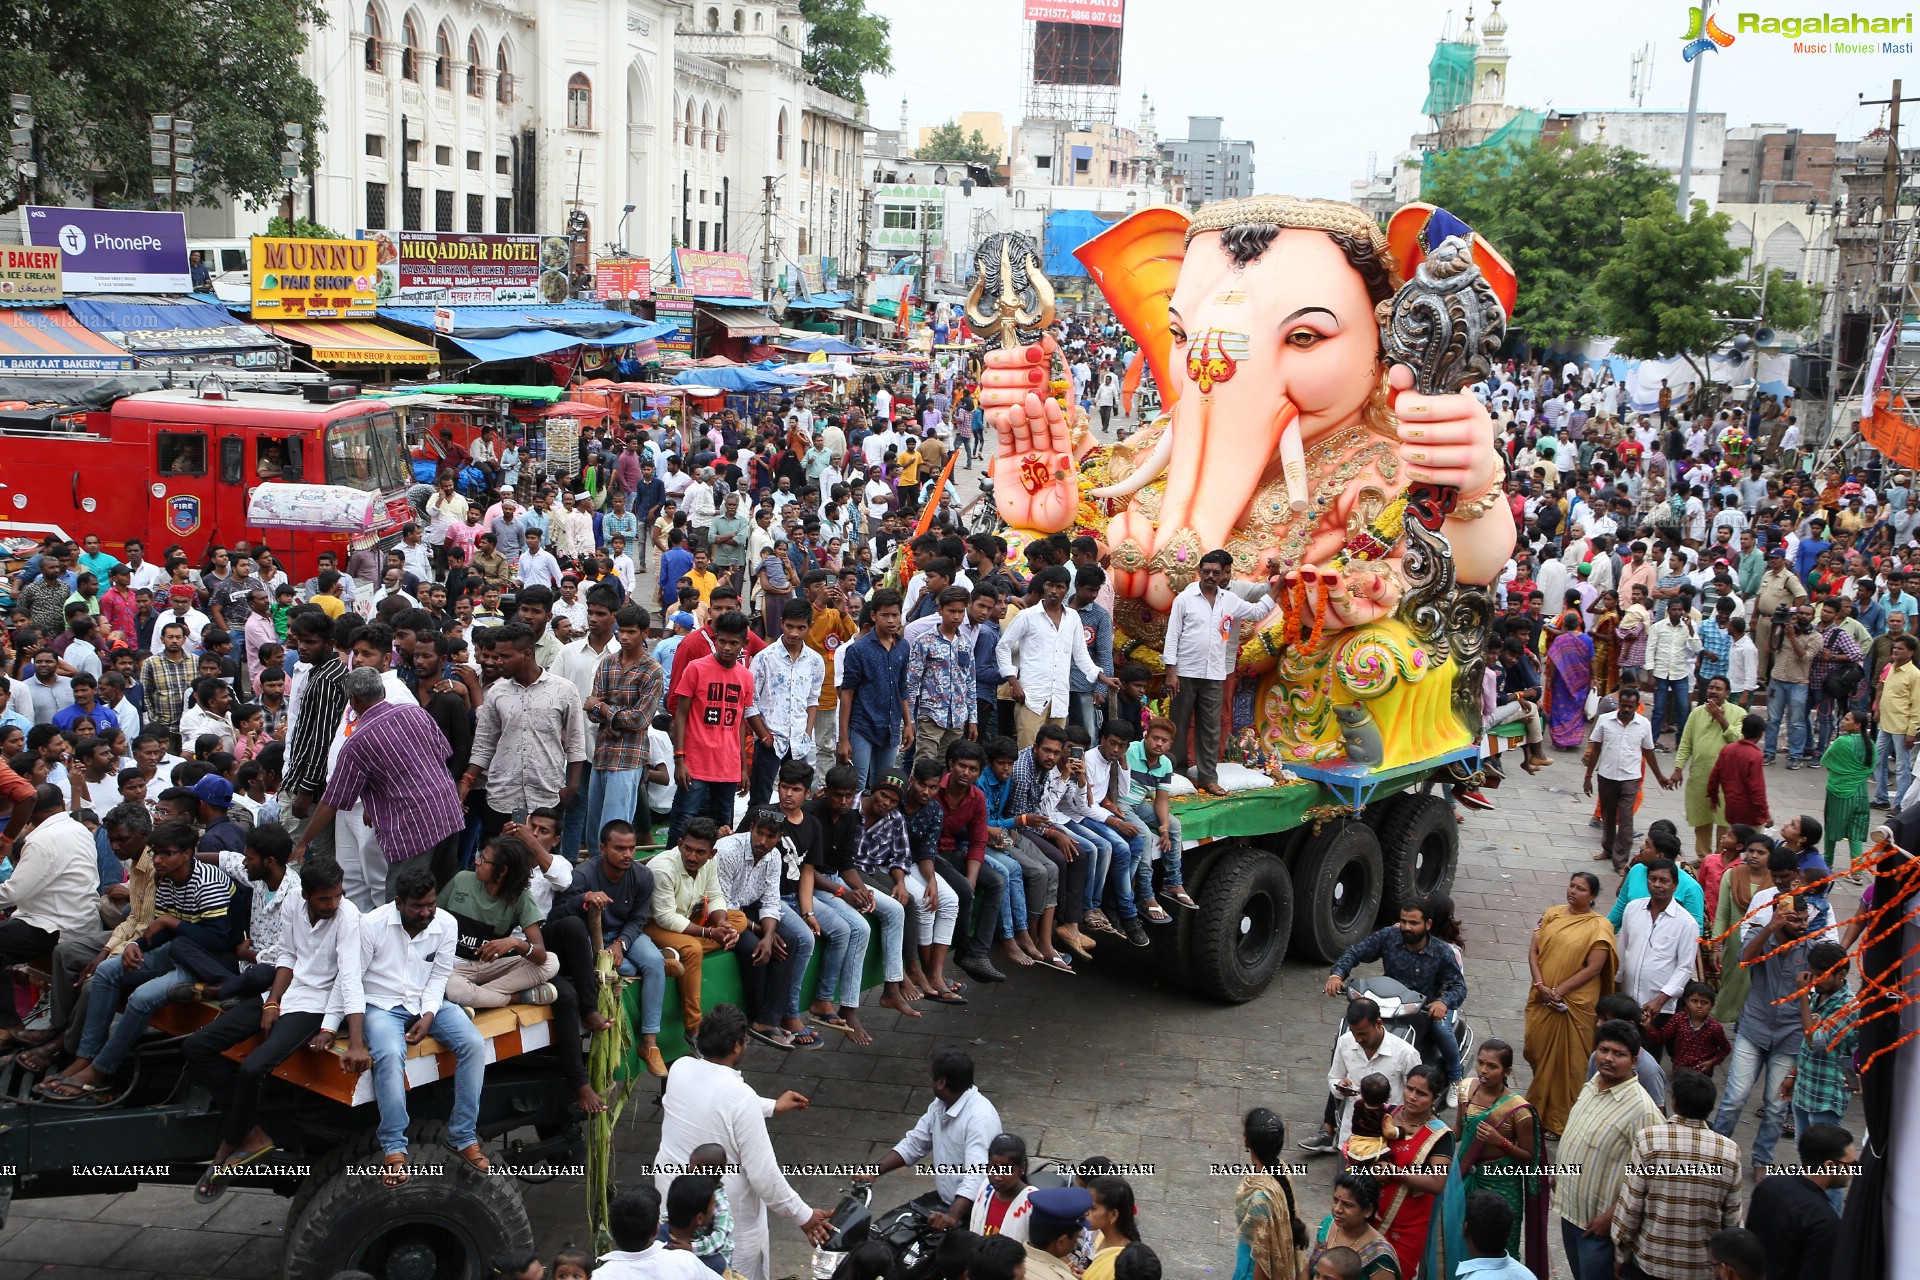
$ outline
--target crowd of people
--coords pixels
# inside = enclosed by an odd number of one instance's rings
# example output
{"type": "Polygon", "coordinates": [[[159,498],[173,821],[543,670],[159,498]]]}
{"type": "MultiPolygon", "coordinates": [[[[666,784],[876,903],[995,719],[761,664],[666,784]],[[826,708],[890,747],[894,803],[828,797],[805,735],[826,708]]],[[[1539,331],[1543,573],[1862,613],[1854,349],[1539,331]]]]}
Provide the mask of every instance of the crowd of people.
{"type": "MultiPolygon", "coordinates": [[[[272,1148],[257,1119],[264,1077],[293,1054],[345,1041],[348,1066],[373,1072],[387,1182],[409,1178],[405,1057],[428,1034],[457,1059],[448,1145],[477,1170],[486,1009],[550,1005],[559,1065],[584,1112],[605,1107],[586,1076],[582,1036],[603,1030],[587,918],[597,916],[614,969],[637,983],[639,1057],[667,1085],[660,1182],[620,1197],[608,1276],[673,1275],[670,1253],[765,1276],[769,1208],[821,1238],[826,1218],[784,1184],[766,1136],[767,1103],[738,1077],[746,1044],[806,1051],[839,1034],[864,1047],[863,988],[901,1018],[925,1018],[1020,969],[1071,978],[1098,946],[1134,947],[1196,905],[1182,881],[1175,787],[1213,793],[1235,623],[1266,608],[1230,590],[1231,557],[1211,551],[1169,618],[1164,684],[1116,653],[1106,547],[1064,534],[1028,543],[1018,563],[943,481],[992,449],[978,386],[951,361],[831,398],[805,393],[761,415],[606,423],[584,432],[577,475],[532,476],[505,435],[454,445],[395,546],[290,567],[250,542],[185,552],[48,537],[12,581],[0,713],[2,963],[39,962],[51,973],[45,1019],[0,1030],[49,1099],[110,1098],[156,1009],[183,997],[224,1006],[187,1044],[188,1066],[227,1112],[207,1195],[272,1148]],[[702,966],[720,950],[737,959],[743,1003],[703,1009],[702,966]],[[671,976],[690,1053],[669,1067],[659,1044],[671,976]],[[221,1051],[263,1035],[243,1064],[221,1051]],[[468,469],[494,489],[463,494],[468,469]]],[[[1469,991],[1459,926],[1444,896],[1419,901],[1335,965],[1327,994],[1372,961],[1426,999],[1408,1045],[1365,997],[1349,1003],[1321,1125],[1299,1145],[1343,1160],[1327,1213],[1309,1230],[1281,1159],[1286,1126],[1266,1108],[1244,1117],[1250,1168],[1235,1197],[1241,1278],[1333,1280],[1545,1274],[1552,1216],[1577,1279],[1815,1276],[1853,1156],[1851,1038],[1819,1029],[1851,993],[1828,877],[1837,843],[1862,858],[1873,810],[1905,801],[1917,731],[1911,488],[1900,473],[1803,469],[1791,404],[1691,412],[1679,396],[1636,415],[1604,374],[1524,366],[1475,389],[1497,414],[1519,547],[1499,582],[1487,724],[1518,724],[1528,773],[1580,748],[1615,897],[1582,871],[1534,933],[1522,1091],[1509,1044],[1485,1039],[1464,1063],[1451,1025],[1469,991]],[[1825,813],[1775,820],[1765,787],[1784,727],[1788,769],[1825,769],[1825,813]],[[1685,825],[1634,826],[1645,774],[1685,793],[1685,825]],[[1746,1157],[1729,1137],[1757,1086],[1766,1116],[1746,1157]],[[1776,1169],[1776,1143],[1791,1124],[1802,1167],[1776,1169]],[[1719,1171],[1648,1179],[1627,1170],[1664,1163],[1719,1171]]],[[[934,1055],[934,1104],[882,1170],[925,1159],[979,1171],[936,1192],[958,1256],[980,1234],[969,1275],[1157,1276],[1126,1181],[1095,1159],[1066,1187],[1030,1187],[1020,1136],[1003,1132],[963,1053],[934,1055]]],[[[1108,430],[1132,352],[1108,323],[1068,333],[1072,394],[1108,430]]]]}

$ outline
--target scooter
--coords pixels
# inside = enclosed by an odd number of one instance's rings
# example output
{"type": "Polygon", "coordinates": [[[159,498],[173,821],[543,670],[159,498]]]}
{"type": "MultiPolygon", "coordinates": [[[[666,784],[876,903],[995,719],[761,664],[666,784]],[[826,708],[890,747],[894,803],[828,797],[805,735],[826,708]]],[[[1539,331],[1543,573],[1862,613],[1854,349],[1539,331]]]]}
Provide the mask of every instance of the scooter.
{"type": "MultiPolygon", "coordinates": [[[[1363,997],[1373,1000],[1379,1006],[1385,1031],[1418,1049],[1413,1019],[1429,1001],[1410,988],[1384,975],[1350,979],[1342,991],[1348,1001],[1363,997]]],[[[1477,1037],[1470,1023],[1455,1009],[1449,1014],[1448,1025],[1452,1030],[1459,1048],[1460,1059],[1455,1077],[1462,1080],[1471,1078],[1476,1051],[1477,1037]]],[[[1437,1058],[1430,1050],[1422,1053],[1422,1060],[1430,1065],[1439,1066],[1437,1058]]],[[[1436,1099],[1436,1110],[1444,1109],[1452,1099],[1436,1099]]],[[[1339,1029],[1340,1034],[1348,1030],[1347,1016],[1343,1014],[1339,1029]]]]}
{"type": "MultiPolygon", "coordinates": [[[[948,1233],[931,1225],[931,1216],[942,1207],[932,1192],[875,1216],[871,1210],[873,1183],[857,1182],[846,1191],[829,1220],[829,1236],[813,1250],[809,1274],[815,1280],[830,1280],[835,1270],[852,1250],[870,1238],[886,1243],[894,1256],[887,1273],[888,1280],[935,1280],[939,1273],[939,1253],[948,1233]]],[[[1056,1161],[1043,1161],[1029,1170],[1028,1182],[1036,1188],[1067,1186],[1074,1175],[1070,1166],[1056,1161]]]]}

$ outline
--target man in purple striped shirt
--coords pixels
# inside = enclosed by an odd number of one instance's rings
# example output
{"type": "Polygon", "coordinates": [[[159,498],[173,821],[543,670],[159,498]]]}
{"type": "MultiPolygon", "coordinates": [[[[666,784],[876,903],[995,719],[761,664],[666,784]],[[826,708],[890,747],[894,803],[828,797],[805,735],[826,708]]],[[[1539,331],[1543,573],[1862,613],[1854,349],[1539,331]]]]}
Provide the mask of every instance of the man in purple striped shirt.
{"type": "Polygon", "coordinates": [[[451,776],[444,765],[449,750],[443,732],[424,708],[386,701],[384,684],[378,671],[363,666],[347,674],[347,698],[355,714],[319,805],[294,850],[294,860],[301,860],[314,831],[331,831],[335,813],[364,802],[363,816],[376,834],[389,865],[381,903],[391,900],[396,877],[410,865],[425,865],[442,884],[458,872],[457,847],[466,820],[451,776]]]}

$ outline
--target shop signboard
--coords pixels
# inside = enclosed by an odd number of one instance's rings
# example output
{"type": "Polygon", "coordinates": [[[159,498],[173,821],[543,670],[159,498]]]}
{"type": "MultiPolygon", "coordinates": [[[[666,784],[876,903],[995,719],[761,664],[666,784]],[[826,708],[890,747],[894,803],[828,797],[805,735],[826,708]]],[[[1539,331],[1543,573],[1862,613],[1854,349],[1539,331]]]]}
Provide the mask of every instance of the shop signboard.
{"type": "Polygon", "coordinates": [[[56,248],[0,246],[0,305],[49,304],[62,301],[61,251],[56,248]]]}
{"type": "Polygon", "coordinates": [[[475,234],[362,230],[358,237],[374,244],[379,266],[379,291],[382,302],[437,303],[452,305],[519,305],[566,301],[569,293],[567,270],[572,244],[564,237],[548,237],[532,234],[475,234]]]}
{"type": "Polygon", "coordinates": [[[60,249],[63,284],[66,293],[187,293],[192,289],[184,214],[176,212],[29,206],[24,209],[26,243],[30,246],[60,249]]]}
{"type": "Polygon", "coordinates": [[[684,291],[696,296],[746,299],[756,297],[747,254],[693,250],[682,247],[674,249],[674,274],[676,282],[684,291]]]}
{"type": "Polygon", "coordinates": [[[375,245],[361,240],[272,237],[253,237],[250,257],[252,318],[271,320],[373,318],[378,304],[375,245]]]}

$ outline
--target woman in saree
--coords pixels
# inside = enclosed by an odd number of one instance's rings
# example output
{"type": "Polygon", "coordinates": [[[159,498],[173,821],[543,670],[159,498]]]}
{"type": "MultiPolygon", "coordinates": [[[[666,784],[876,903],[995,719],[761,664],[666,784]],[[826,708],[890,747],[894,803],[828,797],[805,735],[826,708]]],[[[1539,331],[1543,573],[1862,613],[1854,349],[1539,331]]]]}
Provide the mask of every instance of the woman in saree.
{"type": "Polygon", "coordinates": [[[1316,1265],[1321,1255],[1335,1248],[1347,1248],[1360,1256],[1359,1280],[1405,1280],[1393,1248],[1382,1234],[1370,1224],[1381,1203],[1380,1182],[1374,1177],[1364,1172],[1348,1171],[1335,1176],[1331,1198],[1331,1211],[1320,1225],[1306,1254],[1299,1280],[1313,1280],[1316,1265]]]}
{"type": "MultiPolygon", "coordinates": [[[[1451,1128],[1433,1116],[1433,1106],[1445,1084],[1440,1070],[1423,1063],[1410,1070],[1403,1085],[1403,1103],[1392,1110],[1400,1136],[1388,1145],[1393,1166],[1375,1165],[1381,1175],[1382,1197],[1377,1226],[1393,1249],[1403,1276],[1410,1280],[1426,1280],[1431,1275],[1444,1276],[1444,1260],[1435,1264],[1442,1269],[1431,1273],[1421,1267],[1429,1252],[1430,1235],[1445,1239],[1444,1214],[1439,1212],[1456,1141],[1451,1128]]],[[[1441,1259],[1451,1256],[1443,1247],[1436,1251],[1441,1259]]]]}
{"type": "Polygon", "coordinates": [[[1565,903],[1548,908],[1534,931],[1529,952],[1529,966],[1533,982],[1526,1007],[1524,1055],[1534,1075],[1527,1095],[1548,1135],[1558,1135],[1586,1078],[1598,1000],[1613,989],[1618,956],[1613,928],[1605,916],[1593,909],[1600,890],[1599,878],[1590,872],[1576,872],[1570,877],[1565,903]]]}
{"type": "Polygon", "coordinates": [[[1546,700],[1551,741],[1556,748],[1570,750],[1580,748],[1586,734],[1587,722],[1585,702],[1592,685],[1594,646],[1592,638],[1586,633],[1578,610],[1568,609],[1557,621],[1558,636],[1549,643],[1546,658],[1546,700]]]}
{"type": "Polygon", "coordinates": [[[1751,973],[1740,963],[1741,931],[1735,927],[1744,917],[1756,892],[1773,884],[1765,867],[1774,845],[1766,836],[1757,834],[1747,846],[1743,862],[1726,870],[1721,878],[1711,937],[1724,937],[1717,959],[1719,988],[1713,1011],[1715,1020],[1731,1024],[1738,1018],[1751,988],[1751,973]]]}
{"type": "Polygon", "coordinates": [[[1593,687],[1602,697],[1611,694],[1618,685],[1618,661],[1621,650],[1619,631],[1622,614],[1618,593],[1610,589],[1600,593],[1593,612],[1593,621],[1590,633],[1595,653],[1593,663],[1593,687]]]}
{"type": "Polygon", "coordinates": [[[1243,1176],[1235,1194],[1234,1213],[1238,1237],[1233,1280],[1296,1280],[1307,1242],[1306,1231],[1297,1214],[1293,1191],[1280,1157],[1285,1147],[1285,1125],[1269,1108],[1253,1108],[1243,1119],[1243,1142],[1254,1163],[1263,1171],[1243,1176]]]}
{"type": "Polygon", "coordinates": [[[1457,1116],[1458,1157],[1453,1163],[1443,1201],[1441,1227],[1431,1238],[1427,1269],[1421,1274],[1429,1280],[1454,1280],[1460,1261],[1468,1256],[1460,1222],[1467,1194],[1484,1190],[1501,1196],[1514,1212],[1505,1252],[1522,1261],[1541,1280],[1550,1275],[1547,1183],[1534,1172],[1543,1160],[1544,1140],[1533,1105],[1510,1088],[1513,1051],[1505,1041],[1490,1039],[1479,1043],[1470,1091],[1457,1116]],[[1523,1254],[1523,1222],[1526,1228],[1523,1254]]]}
{"type": "Polygon", "coordinates": [[[1875,750],[1869,727],[1855,710],[1845,713],[1833,741],[1822,756],[1821,765],[1826,771],[1823,853],[1830,868],[1838,868],[1833,853],[1842,839],[1849,843],[1849,880],[1857,884],[1862,876],[1858,869],[1867,841],[1871,817],[1868,788],[1874,772],[1875,750]]]}

